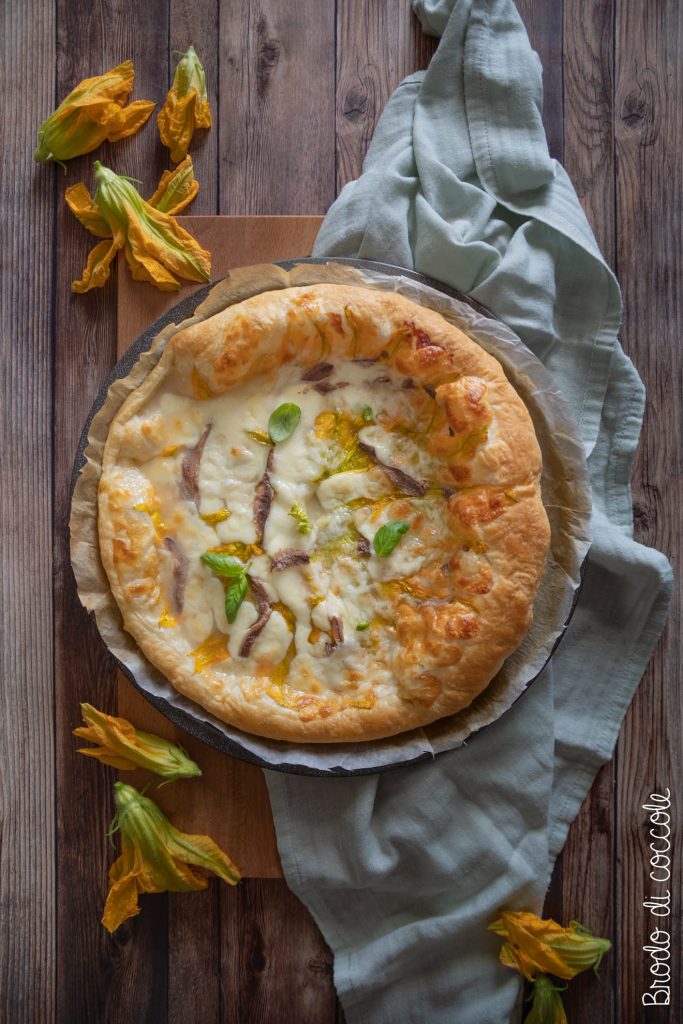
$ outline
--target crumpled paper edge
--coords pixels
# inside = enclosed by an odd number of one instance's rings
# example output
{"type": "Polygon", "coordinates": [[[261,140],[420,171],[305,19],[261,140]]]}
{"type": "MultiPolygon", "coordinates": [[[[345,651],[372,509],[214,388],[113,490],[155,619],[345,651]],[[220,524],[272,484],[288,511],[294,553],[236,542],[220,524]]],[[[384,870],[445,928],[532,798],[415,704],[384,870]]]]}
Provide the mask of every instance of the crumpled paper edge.
{"type": "Polygon", "coordinates": [[[399,272],[354,266],[333,261],[300,261],[288,269],[275,263],[238,269],[214,287],[187,320],[164,327],[127,375],[114,381],[89,426],[84,464],[74,486],[70,522],[72,563],[81,602],[95,616],[99,632],[112,654],[156,706],[190,716],[191,722],[178,722],[189,729],[198,720],[206,727],[200,735],[214,746],[273,769],[324,774],[365,773],[429,758],[462,745],[472,733],[494,722],[510,707],[547,663],[570,617],[581,578],[581,568],[590,545],[591,498],[583,446],[574,420],[551,375],[506,325],[479,312],[465,302],[399,272]],[[266,291],[317,283],[353,284],[394,291],[431,308],[462,329],[498,360],[529,410],[543,454],[542,494],[551,527],[551,546],[534,613],[534,623],[520,645],[482,694],[467,709],[426,727],[383,740],[359,744],[293,744],[246,734],[219,720],[175,690],[162,674],[145,659],[131,635],[126,633],[99,556],[97,528],[97,492],[104,448],[111,421],[127,396],[140,385],[156,363],[172,334],[252,295],[266,291]]]}

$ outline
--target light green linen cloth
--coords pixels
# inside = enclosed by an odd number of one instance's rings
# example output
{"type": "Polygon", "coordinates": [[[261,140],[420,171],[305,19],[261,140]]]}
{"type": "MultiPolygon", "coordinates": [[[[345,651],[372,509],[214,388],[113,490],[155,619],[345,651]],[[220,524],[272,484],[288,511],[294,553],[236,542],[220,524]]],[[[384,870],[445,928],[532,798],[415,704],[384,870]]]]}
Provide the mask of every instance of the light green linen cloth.
{"type": "Polygon", "coordinates": [[[443,37],[427,72],[406,78],[392,97],[378,125],[361,178],[347,186],[329,212],[316,242],[315,255],[364,257],[413,268],[471,295],[509,324],[555,376],[574,411],[588,454],[594,505],[594,540],[580,600],[569,630],[548,669],[498,722],[430,763],[377,776],[347,779],[309,778],[267,773],[279,848],[288,884],[310,909],[335,955],[335,983],[350,1024],[502,1024],[518,1015],[520,988],[517,976],[497,963],[500,940],[486,929],[501,908],[541,910],[553,862],[600,765],[611,757],[621,721],[663,626],[672,581],[666,558],[633,542],[629,475],[643,413],[643,387],[617,340],[621,309],[618,284],[603,260],[567,175],[549,156],[541,120],[541,68],[512,0],[413,0],[424,29],[443,37]]]}

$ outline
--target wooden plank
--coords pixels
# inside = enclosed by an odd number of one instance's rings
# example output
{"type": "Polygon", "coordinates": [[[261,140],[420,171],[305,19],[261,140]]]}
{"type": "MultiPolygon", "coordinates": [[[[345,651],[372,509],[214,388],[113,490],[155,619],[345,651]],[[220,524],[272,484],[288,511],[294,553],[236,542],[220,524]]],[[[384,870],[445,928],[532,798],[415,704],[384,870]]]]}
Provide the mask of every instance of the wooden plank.
{"type": "Polygon", "coordinates": [[[0,890],[3,899],[0,920],[0,1019],[19,1024],[53,1020],[56,953],[54,918],[54,773],[51,573],[52,462],[50,445],[52,353],[51,298],[54,277],[52,200],[55,179],[53,169],[31,163],[37,128],[54,106],[54,12],[40,3],[2,5],[0,28],[3,73],[6,85],[0,199],[3,217],[3,272],[0,284],[0,313],[3,344],[0,359],[0,489],[3,499],[0,515],[0,605],[2,612],[0,650],[0,776],[3,786],[0,813],[0,890]]]}
{"type": "Polygon", "coordinates": [[[614,216],[615,188],[613,101],[613,61],[614,57],[613,0],[564,0],[563,73],[564,107],[564,166],[570,176],[604,256],[611,267],[615,267],[616,243],[614,216]]]}
{"type": "Polygon", "coordinates": [[[616,951],[605,961],[597,979],[590,971],[573,980],[562,997],[568,1019],[590,1024],[607,1024],[615,1020],[614,1009],[613,975],[618,946],[613,902],[614,800],[614,763],[609,763],[603,767],[570,830],[566,844],[557,862],[544,908],[544,914],[564,924],[576,919],[594,934],[611,939],[616,951]]]}
{"type": "Polygon", "coordinates": [[[339,0],[337,7],[337,34],[338,46],[336,114],[337,158],[337,190],[360,175],[364,157],[380,115],[391,94],[405,76],[428,65],[438,41],[422,33],[419,23],[405,0],[369,0],[363,4],[355,0],[339,0]]]}
{"type": "MultiPolygon", "coordinates": [[[[152,995],[166,1005],[166,896],[151,900],[143,915],[112,941],[98,921],[107,891],[107,869],[115,854],[104,837],[113,812],[110,790],[115,774],[78,756],[71,731],[80,720],[78,701],[87,700],[106,711],[115,711],[115,677],[110,660],[77,599],[69,562],[68,531],[70,476],[78,438],[91,404],[115,357],[115,291],[113,283],[83,297],[70,293],[71,280],[79,276],[93,240],[64,207],[63,189],[78,180],[92,187],[92,162],[96,155],[104,164],[141,180],[143,195],[154,189],[164,155],[153,119],[139,134],[69,163],[66,175],[56,172],[57,236],[55,421],[55,671],[56,681],[58,868],[57,907],[58,948],[62,951],[57,981],[57,1017],[58,1021],[135,1020],[152,995]]],[[[163,99],[167,84],[168,48],[168,13],[166,0],[154,0],[122,10],[100,3],[84,6],[57,0],[58,95],[60,99],[82,78],[104,71],[129,57],[134,60],[136,75],[134,98],[163,99]]]]}
{"type": "MultiPolygon", "coordinates": [[[[613,44],[611,0],[564,0],[563,68],[564,163],[607,260],[613,267],[615,256],[612,64],[613,44]]],[[[613,892],[615,827],[614,822],[614,764],[608,764],[601,770],[570,831],[561,859],[551,914],[564,923],[575,918],[595,934],[609,938],[616,944],[613,892]]],[[[613,975],[616,954],[606,961],[598,980],[589,972],[572,982],[564,998],[568,1019],[605,1024],[614,1019],[613,975]]]]}
{"type": "MultiPolygon", "coordinates": [[[[167,1006],[169,995],[168,962],[168,920],[169,898],[164,894],[146,894],[140,897],[140,915],[124,923],[108,941],[109,955],[106,969],[100,968],[98,973],[103,989],[103,999],[99,1017],[93,1018],[85,1016],[71,1019],[88,1024],[91,1020],[108,1024],[128,1024],[140,1022],[165,1022],[167,1018],[167,1006]]],[[[95,972],[96,963],[83,963],[79,965],[81,978],[89,972],[95,972]]],[[[65,958],[70,957],[70,949],[66,947],[65,958]]]]}
{"type": "MultiPolygon", "coordinates": [[[[178,894],[169,898],[168,939],[168,1019],[171,1024],[200,1020],[205,1024],[220,1024],[220,994],[219,903],[217,882],[212,882],[204,893],[178,894]]],[[[206,0],[202,4],[190,0],[170,0],[169,85],[180,52],[185,52],[189,44],[194,45],[204,66],[208,96],[212,114],[212,130],[195,132],[190,149],[196,177],[200,184],[200,191],[192,205],[193,214],[214,214],[218,212],[219,82],[218,22],[219,16],[219,0],[206,0]]],[[[194,790],[189,799],[194,803],[194,790]]],[[[119,321],[119,344],[121,338],[119,321]]]]}
{"type": "Polygon", "coordinates": [[[204,0],[200,3],[190,0],[169,0],[170,35],[169,40],[169,81],[170,85],[179,55],[187,50],[189,45],[194,45],[205,71],[207,91],[212,115],[212,126],[210,130],[200,130],[195,133],[189,151],[192,159],[196,178],[200,184],[200,192],[191,205],[193,215],[210,215],[218,213],[218,157],[220,136],[219,103],[220,64],[218,42],[219,6],[218,0],[204,0]]]}
{"type": "Polygon", "coordinates": [[[169,899],[168,945],[169,955],[168,1024],[187,1024],[201,1021],[201,1024],[221,1023],[220,934],[220,913],[219,886],[225,884],[213,878],[205,891],[173,894],[169,899]]]}
{"type": "Polygon", "coordinates": [[[223,1019],[231,1024],[282,1024],[291,1020],[301,1024],[333,1024],[338,1021],[336,1000],[332,980],[332,956],[309,913],[280,880],[249,879],[231,892],[221,891],[222,917],[225,926],[222,930],[223,1019]]]}
{"type": "Polygon", "coordinates": [[[563,24],[567,25],[566,18],[563,23],[563,6],[570,0],[553,0],[552,4],[544,0],[518,0],[517,6],[526,26],[532,47],[536,50],[543,66],[543,121],[546,133],[550,155],[563,163],[565,134],[563,128],[564,108],[562,84],[563,70],[563,24]]]}
{"type": "Polygon", "coordinates": [[[220,212],[240,214],[292,214],[324,212],[334,198],[334,60],[334,0],[303,0],[285,5],[277,0],[261,0],[253,4],[222,4],[220,12],[220,134],[220,212]]]}
{"type": "MultiPolygon", "coordinates": [[[[621,0],[616,9],[615,145],[616,150],[617,266],[625,303],[623,342],[645,381],[647,390],[646,419],[634,475],[634,502],[637,538],[668,553],[680,581],[683,495],[681,484],[681,361],[680,334],[682,289],[680,240],[683,233],[683,195],[680,153],[683,146],[683,7],[675,0],[647,6],[633,0],[621,0]]],[[[617,912],[620,925],[620,951],[617,961],[617,1020],[672,1021],[678,1010],[665,1007],[643,1009],[641,997],[654,980],[649,972],[650,958],[642,949],[659,923],[641,905],[646,896],[668,889],[673,895],[673,914],[659,925],[671,934],[672,1008],[683,1006],[681,963],[681,905],[683,859],[675,854],[683,838],[680,789],[683,761],[680,709],[683,705],[680,646],[681,613],[680,583],[675,589],[668,625],[628,714],[618,748],[618,847],[617,912]],[[651,792],[665,793],[668,786],[674,795],[672,847],[674,854],[672,877],[664,886],[650,880],[647,814],[641,808],[651,792]]]]}

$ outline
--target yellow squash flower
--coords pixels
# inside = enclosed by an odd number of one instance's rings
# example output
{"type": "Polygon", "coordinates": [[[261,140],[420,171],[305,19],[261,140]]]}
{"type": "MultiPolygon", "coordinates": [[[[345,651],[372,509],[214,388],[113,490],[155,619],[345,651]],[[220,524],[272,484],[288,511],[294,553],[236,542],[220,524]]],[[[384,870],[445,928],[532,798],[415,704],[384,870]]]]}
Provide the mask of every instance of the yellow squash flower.
{"type": "Polygon", "coordinates": [[[240,880],[240,873],[228,856],[208,836],[185,834],[174,827],[154,802],[126,784],[119,782],[114,785],[116,813],[112,826],[112,833],[119,830],[121,838],[121,854],[109,871],[110,888],[101,922],[112,933],[127,919],[139,913],[138,896],[142,892],[191,891],[207,888],[207,880],[191,868],[198,867],[213,873],[232,886],[240,880]]]}
{"type": "Polygon", "coordinates": [[[488,927],[505,939],[500,954],[500,962],[517,970],[529,981],[533,981],[538,972],[548,973],[570,981],[579,973],[589,968],[597,969],[603,957],[612,948],[609,940],[595,937],[574,920],[565,928],[550,919],[542,919],[533,913],[503,911],[499,919],[488,927]]]}
{"type": "Polygon", "coordinates": [[[125,719],[104,714],[89,704],[83,702],[81,709],[86,726],[75,729],[74,735],[99,745],[95,747],[81,748],[80,752],[121,770],[132,770],[136,768],[145,768],[170,781],[180,778],[193,777],[203,774],[198,766],[181,747],[155,735],[137,730],[125,719]]]}
{"type": "MultiPolygon", "coordinates": [[[[152,207],[173,216],[177,215],[191,203],[198,193],[199,184],[195,177],[191,158],[187,156],[173,171],[164,171],[156,190],[146,202],[152,207]]],[[[112,238],[112,229],[82,182],[66,189],[65,198],[70,210],[84,227],[97,237],[112,238]]]]}
{"type": "Polygon", "coordinates": [[[101,238],[112,238],[112,230],[83,183],[79,183],[66,189],[65,198],[70,209],[82,225],[94,235],[101,238]]]}
{"type": "Polygon", "coordinates": [[[208,101],[204,69],[193,47],[190,46],[177,65],[172,86],[168,93],[164,105],[157,116],[158,124],[162,143],[170,149],[173,162],[181,161],[186,155],[196,128],[211,128],[211,115],[208,101]]]}
{"type": "Polygon", "coordinates": [[[66,201],[81,223],[94,234],[105,239],[91,250],[82,278],[72,283],[72,290],[81,293],[102,286],[109,277],[111,264],[118,250],[123,248],[133,279],[154,284],[162,291],[177,291],[180,285],[178,278],[202,283],[210,279],[211,255],[199,245],[196,239],[181,227],[172,215],[185,207],[196,195],[198,188],[191,165],[184,162],[172,173],[166,171],[150,202],[142,198],[128,178],[116,174],[96,161],[94,165],[97,186],[94,204],[82,183],[66,190],[66,201]]]}
{"type": "Polygon", "coordinates": [[[147,202],[152,206],[165,213],[175,216],[191,203],[198,193],[199,189],[199,184],[195,178],[191,157],[187,155],[173,171],[164,170],[157,189],[147,202]]]}
{"type": "Polygon", "coordinates": [[[38,143],[33,159],[39,162],[63,161],[92,151],[105,141],[113,142],[133,134],[145,124],[155,106],[154,102],[142,100],[125,105],[133,88],[134,72],[132,61],[128,60],[103,74],[83,81],[70,92],[54,113],[44,121],[38,133],[38,143]]]}
{"type": "Polygon", "coordinates": [[[524,1024],[567,1024],[567,1020],[559,990],[545,974],[538,974],[535,979],[531,1010],[524,1020],[524,1024]]]}

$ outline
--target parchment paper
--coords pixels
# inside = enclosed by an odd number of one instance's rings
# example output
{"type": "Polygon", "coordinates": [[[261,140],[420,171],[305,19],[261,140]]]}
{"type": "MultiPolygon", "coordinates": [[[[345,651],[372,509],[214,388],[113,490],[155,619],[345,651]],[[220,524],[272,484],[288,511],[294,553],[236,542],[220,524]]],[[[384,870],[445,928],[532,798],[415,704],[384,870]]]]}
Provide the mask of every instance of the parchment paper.
{"type": "Polygon", "coordinates": [[[217,748],[268,768],[307,774],[342,775],[373,772],[432,757],[463,744],[471,733],[492,723],[511,706],[547,663],[569,620],[581,578],[581,567],[590,546],[591,499],[584,453],[577,425],[549,373],[508,327],[439,285],[433,287],[417,274],[363,261],[306,260],[238,269],[213,287],[189,318],[164,327],[157,336],[138,344],[144,350],[132,369],[125,355],[112,374],[113,380],[95,404],[96,411],[85,431],[76,465],[71,517],[71,557],[80,599],[88,611],[94,612],[100,635],[129,678],[161,710],[177,724],[217,748]],[[551,545],[534,612],[534,622],[520,646],[489,685],[467,709],[424,728],[384,740],[350,744],[292,744],[249,735],[222,722],[177,692],[159,671],[149,663],[125,629],[100,560],[97,533],[97,491],[105,442],[111,421],[127,396],[141,383],[158,360],[168,339],[177,331],[250,296],[264,291],[316,283],[340,283],[392,290],[433,309],[458,326],[498,360],[530,411],[543,456],[542,493],[551,528],[551,545]]]}

